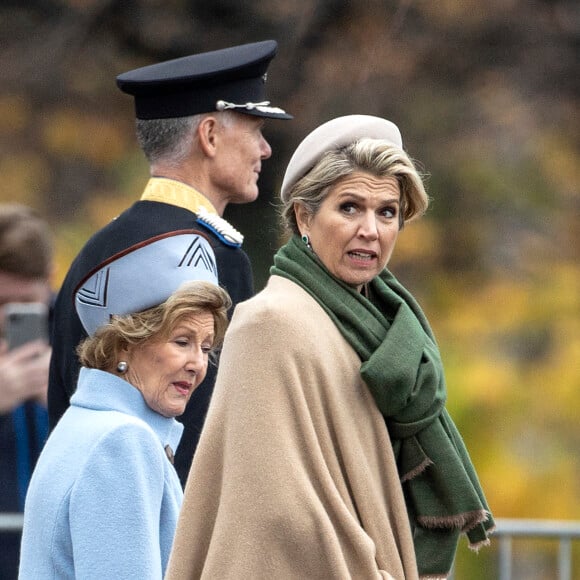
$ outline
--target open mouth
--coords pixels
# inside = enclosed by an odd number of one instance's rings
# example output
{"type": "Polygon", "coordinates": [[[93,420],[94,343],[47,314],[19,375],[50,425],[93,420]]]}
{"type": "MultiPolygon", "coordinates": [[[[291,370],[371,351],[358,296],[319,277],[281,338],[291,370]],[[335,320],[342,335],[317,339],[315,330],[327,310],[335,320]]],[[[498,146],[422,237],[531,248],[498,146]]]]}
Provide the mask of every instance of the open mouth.
{"type": "Polygon", "coordinates": [[[180,394],[184,395],[188,395],[191,390],[192,386],[190,383],[184,382],[175,382],[173,384],[176,389],[180,394]]]}
{"type": "Polygon", "coordinates": [[[369,262],[374,260],[377,256],[375,252],[371,252],[358,250],[348,252],[348,255],[352,258],[358,261],[364,261],[369,262]]]}

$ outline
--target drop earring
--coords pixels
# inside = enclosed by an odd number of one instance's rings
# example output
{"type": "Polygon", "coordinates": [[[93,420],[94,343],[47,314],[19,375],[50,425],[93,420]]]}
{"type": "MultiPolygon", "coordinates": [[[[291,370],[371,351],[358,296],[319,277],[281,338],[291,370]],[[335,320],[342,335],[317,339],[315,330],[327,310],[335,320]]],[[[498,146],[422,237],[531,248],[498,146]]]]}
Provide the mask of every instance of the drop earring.
{"type": "Polygon", "coordinates": [[[307,234],[303,234],[301,237],[303,243],[310,249],[311,249],[311,247],[309,237],[307,234]]]}
{"type": "Polygon", "coordinates": [[[123,361],[120,361],[117,366],[117,372],[121,374],[125,374],[126,373],[128,369],[128,365],[127,362],[123,361]]]}

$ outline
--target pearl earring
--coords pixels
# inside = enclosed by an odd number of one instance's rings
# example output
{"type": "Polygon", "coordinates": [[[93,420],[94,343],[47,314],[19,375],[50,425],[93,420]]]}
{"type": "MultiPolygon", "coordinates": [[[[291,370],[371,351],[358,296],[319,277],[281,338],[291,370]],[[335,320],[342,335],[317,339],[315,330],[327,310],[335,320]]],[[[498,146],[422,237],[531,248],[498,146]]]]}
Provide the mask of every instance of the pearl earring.
{"type": "Polygon", "coordinates": [[[311,248],[309,237],[307,234],[303,234],[301,237],[303,243],[309,248],[311,248]]]}
{"type": "Polygon", "coordinates": [[[128,366],[127,362],[124,361],[120,361],[117,366],[117,372],[121,373],[119,374],[124,374],[127,372],[128,366]]]}

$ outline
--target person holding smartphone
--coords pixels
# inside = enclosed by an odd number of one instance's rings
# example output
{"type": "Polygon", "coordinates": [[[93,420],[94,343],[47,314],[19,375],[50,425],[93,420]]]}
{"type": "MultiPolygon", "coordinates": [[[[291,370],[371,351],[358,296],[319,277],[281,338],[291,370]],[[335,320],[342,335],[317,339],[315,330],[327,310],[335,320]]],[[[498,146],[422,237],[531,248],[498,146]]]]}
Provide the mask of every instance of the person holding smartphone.
{"type": "MultiPolygon", "coordinates": [[[[52,299],[51,280],[53,257],[53,237],[48,223],[32,208],[13,203],[0,204],[0,513],[22,512],[29,480],[48,433],[47,390],[51,349],[47,341],[49,312],[52,299]]],[[[0,529],[0,578],[10,580],[17,579],[21,532],[7,532],[0,529]]]]}

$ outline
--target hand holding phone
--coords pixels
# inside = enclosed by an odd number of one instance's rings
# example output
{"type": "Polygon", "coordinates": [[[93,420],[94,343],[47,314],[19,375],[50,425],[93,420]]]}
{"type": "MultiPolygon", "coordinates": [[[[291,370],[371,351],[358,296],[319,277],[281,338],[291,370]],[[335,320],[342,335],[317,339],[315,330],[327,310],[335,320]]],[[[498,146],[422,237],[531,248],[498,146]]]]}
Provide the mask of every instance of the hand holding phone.
{"type": "Polygon", "coordinates": [[[38,302],[33,302],[29,303],[9,303],[4,306],[4,321],[5,333],[9,349],[12,350],[22,345],[39,339],[44,341],[48,341],[48,309],[45,304],[38,302]]]}
{"type": "Polygon", "coordinates": [[[4,333],[6,340],[0,347],[0,414],[9,412],[26,400],[34,399],[45,405],[48,380],[48,373],[51,351],[47,339],[48,334],[47,313],[47,308],[44,304],[36,303],[13,303],[4,306],[4,333]]]}

